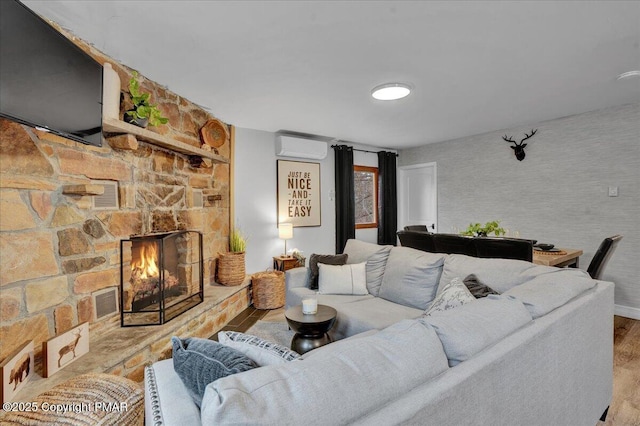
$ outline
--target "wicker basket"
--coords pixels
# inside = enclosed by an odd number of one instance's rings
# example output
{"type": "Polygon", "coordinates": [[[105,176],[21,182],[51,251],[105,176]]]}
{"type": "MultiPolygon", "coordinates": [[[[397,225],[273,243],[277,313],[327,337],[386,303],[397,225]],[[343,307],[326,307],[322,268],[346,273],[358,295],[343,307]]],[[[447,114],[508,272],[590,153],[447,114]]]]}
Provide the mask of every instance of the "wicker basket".
{"type": "Polygon", "coordinates": [[[253,304],[256,309],[276,309],[285,305],[285,276],[284,272],[278,271],[268,271],[257,273],[252,275],[253,298],[253,304]]]}
{"type": "Polygon", "coordinates": [[[219,253],[218,263],[218,277],[217,282],[226,286],[234,286],[239,285],[244,281],[246,273],[245,270],[245,252],[230,252],[226,253],[219,253]]]}

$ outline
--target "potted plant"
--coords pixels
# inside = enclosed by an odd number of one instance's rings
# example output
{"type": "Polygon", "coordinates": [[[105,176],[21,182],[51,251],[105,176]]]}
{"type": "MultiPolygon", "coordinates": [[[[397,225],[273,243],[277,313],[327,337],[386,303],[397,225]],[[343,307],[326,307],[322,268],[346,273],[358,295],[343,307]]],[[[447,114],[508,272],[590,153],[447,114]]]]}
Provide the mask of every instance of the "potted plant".
{"type": "Polygon", "coordinates": [[[293,248],[291,252],[292,257],[294,257],[297,261],[297,266],[300,267],[304,267],[305,265],[306,259],[302,251],[301,251],[296,248],[293,248]]]}
{"type": "Polygon", "coordinates": [[[245,252],[247,239],[238,228],[234,228],[230,231],[229,238],[229,252],[225,253],[219,253],[218,264],[218,277],[217,282],[226,286],[233,286],[241,284],[245,279],[246,274],[245,265],[245,252]]]}
{"type": "Polygon", "coordinates": [[[149,124],[156,126],[168,123],[168,118],[164,117],[156,104],[149,104],[150,95],[149,93],[145,93],[140,90],[140,85],[138,79],[138,74],[135,70],[129,82],[129,90],[133,107],[133,108],[124,113],[124,121],[144,128],[149,124]]]}
{"type": "Polygon", "coordinates": [[[461,235],[481,237],[485,237],[492,233],[494,233],[496,236],[505,235],[506,231],[501,227],[499,225],[499,221],[491,221],[481,225],[480,223],[470,224],[466,230],[461,232],[461,235]]]}

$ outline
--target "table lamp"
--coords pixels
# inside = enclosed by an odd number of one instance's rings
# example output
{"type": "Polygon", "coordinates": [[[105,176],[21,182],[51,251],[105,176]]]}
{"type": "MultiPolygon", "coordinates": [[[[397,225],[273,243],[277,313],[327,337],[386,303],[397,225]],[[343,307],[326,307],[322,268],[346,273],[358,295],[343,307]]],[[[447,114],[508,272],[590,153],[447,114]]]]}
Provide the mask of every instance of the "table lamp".
{"type": "Polygon", "coordinates": [[[285,248],[284,257],[288,257],[287,253],[286,242],[288,239],[292,239],[293,237],[293,227],[292,223],[280,223],[279,226],[279,238],[284,240],[285,246],[284,245],[285,248]]]}

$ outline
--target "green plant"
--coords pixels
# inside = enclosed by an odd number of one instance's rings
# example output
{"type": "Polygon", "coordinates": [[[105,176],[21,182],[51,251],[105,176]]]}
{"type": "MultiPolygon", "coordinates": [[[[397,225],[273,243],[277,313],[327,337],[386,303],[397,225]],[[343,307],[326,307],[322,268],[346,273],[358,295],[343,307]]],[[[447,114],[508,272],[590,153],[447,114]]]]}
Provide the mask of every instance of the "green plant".
{"type": "Polygon", "coordinates": [[[230,252],[243,252],[246,250],[246,246],[247,240],[238,228],[235,228],[231,230],[229,237],[229,242],[230,252]]]}
{"type": "Polygon", "coordinates": [[[157,126],[160,124],[165,124],[168,122],[168,118],[164,117],[155,104],[149,104],[150,95],[149,93],[145,93],[140,90],[140,85],[138,79],[138,74],[135,70],[129,82],[129,91],[131,96],[131,100],[133,104],[133,109],[125,113],[133,119],[148,119],[150,124],[153,126],[157,126]]]}
{"type": "Polygon", "coordinates": [[[470,224],[466,230],[461,232],[460,235],[473,236],[486,236],[493,232],[497,236],[506,234],[506,232],[503,228],[499,226],[500,221],[491,221],[484,224],[484,226],[479,223],[470,224]]]}

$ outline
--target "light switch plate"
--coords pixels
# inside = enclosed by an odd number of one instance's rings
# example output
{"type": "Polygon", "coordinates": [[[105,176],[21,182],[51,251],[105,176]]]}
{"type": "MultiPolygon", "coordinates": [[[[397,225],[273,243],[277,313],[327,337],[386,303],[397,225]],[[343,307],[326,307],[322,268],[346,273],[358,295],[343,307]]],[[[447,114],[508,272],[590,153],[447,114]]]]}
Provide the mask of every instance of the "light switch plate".
{"type": "Polygon", "coordinates": [[[610,186],[608,189],[608,196],[611,197],[617,197],[618,195],[618,187],[616,186],[610,186]]]}

